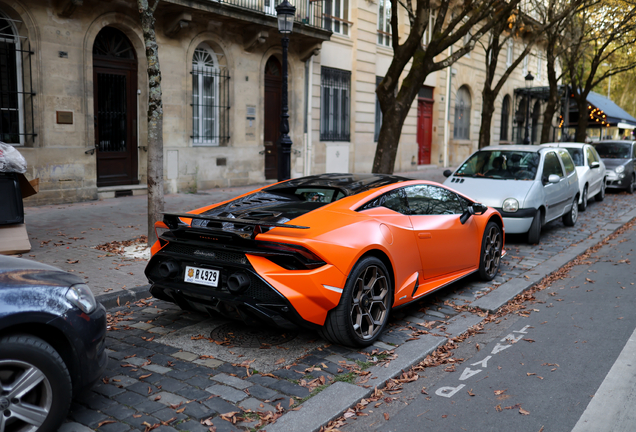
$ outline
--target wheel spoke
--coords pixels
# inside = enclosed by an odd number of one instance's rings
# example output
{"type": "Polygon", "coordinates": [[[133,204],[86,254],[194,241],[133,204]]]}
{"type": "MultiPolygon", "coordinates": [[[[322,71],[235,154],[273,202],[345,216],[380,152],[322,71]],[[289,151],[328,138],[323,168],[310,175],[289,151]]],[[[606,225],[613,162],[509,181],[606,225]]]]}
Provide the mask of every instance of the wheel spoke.
{"type": "Polygon", "coordinates": [[[4,432],[5,431],[5,427],[6,419],[2,412],[0,412],[0,432],[4,432]]]}
{"type": "Polygon", "coordinates": [[[365,273],[364,277],[365,281],[367,278],[367,274],[370,270],[372,272],[371,274],[371,278],[366,282],[364,287],[365,291],[369,291],[375,284],[378,277],[377,271],[377,267],[369,267],[365,273]]]}
{"type": "Polygon", "coordinates": [[[15,383],[11,388],[7,397],[11,399],[15,398],[20,399],[45,379],[44,374],[38,369],[34,367],[31,367],[24,372],[15,383]]]}
{"type": "Polygon", "coordinates": [[[11,413],[10,417],[14,417],[28,423],[39,427],[43,424],[47,417],[48,413],[49,412],[45,409],[34,405],[24,403],[12,404],[10,408],[11,413]]]}

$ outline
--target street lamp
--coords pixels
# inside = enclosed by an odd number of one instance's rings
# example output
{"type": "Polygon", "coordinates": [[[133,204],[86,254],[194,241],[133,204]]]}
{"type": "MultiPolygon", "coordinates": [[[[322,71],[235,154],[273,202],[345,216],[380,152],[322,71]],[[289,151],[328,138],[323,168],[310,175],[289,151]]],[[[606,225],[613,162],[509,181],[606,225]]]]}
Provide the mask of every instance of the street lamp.
{"type": "Polygon", "coordinates": [[[296,8],[287,1],[289,0],[283,0],[283,2],[276,7],[279,32],[283,35],[282,40],[282,107],[280,127],[279,128],[280,134],[278,142],[278,181],[290,179],[291,163],[291,152],[292,142],[289,136],[288,92],[288,69],[287,58],[289,42],[288,34],[292,32],[296,8]]]}
{"type": "Polygon", "coordinates": [[[522,144],[530,144],[530,116],[529,112],[530,104],[530,89],[533,84],[534,76],[530,72],[525,76],[526,98],[526,108],[525,131],[525,136],[522,144]]]}

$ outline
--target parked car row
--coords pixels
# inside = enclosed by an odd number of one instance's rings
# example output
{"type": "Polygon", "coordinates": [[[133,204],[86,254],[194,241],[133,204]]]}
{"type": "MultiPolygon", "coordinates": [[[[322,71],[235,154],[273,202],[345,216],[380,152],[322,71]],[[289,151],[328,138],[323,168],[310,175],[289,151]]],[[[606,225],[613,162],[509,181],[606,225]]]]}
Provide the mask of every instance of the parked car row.
{"type": "Polygon", "coordinates": [[[539,243],[542,226],[561,217],[566,226],[573,226],[578,218],[578,212],[586,210],[589,200],[604,201],[606,188],[623,188],[631,194],[636,186],[636,142],[614,141],[604,141],[593,145],[580,143],[549,143],[538,146],[519,145],[486,147],[477,151],[464,161],[454,173],[447,169],[443,174],[448,178],[444,184],[498,210],[503,215],[506,232],[513,234],[526,234],[529,243],[539,243]]]}

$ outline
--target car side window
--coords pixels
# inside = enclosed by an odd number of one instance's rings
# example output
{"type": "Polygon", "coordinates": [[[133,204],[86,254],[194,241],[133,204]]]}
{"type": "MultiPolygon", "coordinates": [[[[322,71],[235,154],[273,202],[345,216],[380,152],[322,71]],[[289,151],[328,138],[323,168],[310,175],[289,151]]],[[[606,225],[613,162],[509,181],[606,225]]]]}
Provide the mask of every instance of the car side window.
{"type": "Polygon", "coordinates": [[[365,210],[377,207],[385,207],[389,209],[407,215],[409,212],[406,196],[403,187],[386,193],[375,199],[365,204],[360,210],[365,210]]]}
{"type": "Polygon", "coordinates": [[[560,149],[558,151],[566,171],[566,175],[570,175],[571,174],[575,171],[575,167],[571,157],[568,151],[560,149]]]}
{"type": "Polygon", "coordinates": [[[632,143],[633,155],[632,157],[636,159],[636,145],[633,145],[632,143]]]}
{"type": "Polygon", "coordinates": [[[587,163],[590,167],[593,162],[597,161],[594,154],[593,150],[589,147],[586,147],[585,149],[587,158],[587,163]]]}
{"type": "Polygon", "coordinates": [[[562,178],[564,177],[561,165],[558,158],[554,152],[548,152],[545,156],[542,177],[547,182],[548,177],[553,174],[557,175],[562,178]]]}
{"type": "Polygon", "coordinates": [[[417,185],[404,188],[406,195],[411,215],[451,215],[463,213],[463,206],[457,194],[445,188],[429,185],[417,185]]]}

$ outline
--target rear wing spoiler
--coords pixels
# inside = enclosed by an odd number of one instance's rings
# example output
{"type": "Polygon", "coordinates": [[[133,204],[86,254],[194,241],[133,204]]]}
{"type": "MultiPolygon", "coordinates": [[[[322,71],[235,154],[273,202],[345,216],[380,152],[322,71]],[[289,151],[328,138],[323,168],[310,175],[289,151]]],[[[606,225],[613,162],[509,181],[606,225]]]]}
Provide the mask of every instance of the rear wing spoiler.
{"type": "Polygon", "coordinates": [[[242,225],[247,225],[257,227],[273,227],[299,229],[308,229],[311,227],[304,226],[292,225],[284,223],[274,223],[270,222],[245,219],[200,215],[189,213],[163,213],[164,218],[163,221],[169,228],[173,229],[178,227],[180,218],[195,219],[206,220],[215,222],[230,223],[242,225]]]}

